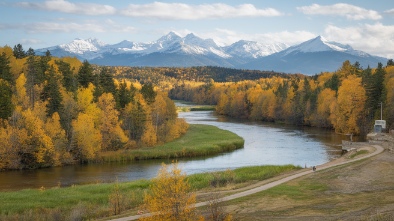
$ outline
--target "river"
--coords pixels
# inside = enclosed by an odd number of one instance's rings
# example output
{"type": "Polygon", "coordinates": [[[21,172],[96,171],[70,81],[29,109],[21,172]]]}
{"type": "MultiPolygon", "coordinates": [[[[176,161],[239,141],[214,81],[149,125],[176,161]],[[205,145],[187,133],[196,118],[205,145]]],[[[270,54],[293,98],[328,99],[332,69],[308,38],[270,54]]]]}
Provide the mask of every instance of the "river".
{"type": "MultiPolygon", "coordinates": [[[[342,139],[349,139],[328,130],[306,127],[297,127],[291,126],[231,119],[221,116],[217,116],[211,111],[179,112],[179,118],[185,118],[188,123],[195,124],[210,124],[233,132],[246,139],[244,148],[228,153],[224,153],[213,157],[178,160],[183,171],[189,174],[202,172],[222,170],[254,165],[265,165],[272,164],[277,165],[292,164],[302,166],[310,166],[322,164],[340,156],[342,150],[338,146],[342,139]]],[[[163,160],[150,160],[127,163],[120,163],[77,165],[71,166],[19,171],[6,171],[0,172],[0,191],[14,190],[32,188],[78,185],[89,183],[104,183],[119,180],[120,182],[141,179],[148,179],[156,176],[157,172],[163,160]]]]}

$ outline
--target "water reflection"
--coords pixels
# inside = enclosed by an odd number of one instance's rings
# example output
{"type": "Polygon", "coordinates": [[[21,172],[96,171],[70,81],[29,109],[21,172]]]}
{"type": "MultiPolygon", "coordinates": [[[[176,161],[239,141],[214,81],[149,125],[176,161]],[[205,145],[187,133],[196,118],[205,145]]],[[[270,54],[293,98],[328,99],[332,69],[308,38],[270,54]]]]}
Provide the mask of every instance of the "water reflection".
{"type": "MultiPolygon", "coordinates": [[[[181,168],[188,174],[210,171],[214,171],[253,165],[259,165],[274,164],[278,165],[289,164],[304,166],[319,165],[339,156],[341,152],[338,146],[345,137],[336,134],[331,131],[305,127],[297,127],[267,123],[260,123],[229,119],[222,116],[216,116],[212,111],[204,111],[200,112],[189,112],[179,113],[179,117],[185,118],[188,123],[197,124],[207,124],[231,131],[246,139],[244,148],[228,153],[221,154],[217,156],[206,158],[183,159],[179,161],[181,168]]],[[[53,187],[58,185],[67,186],[75,184],[113,182],[117,179],[121,181],[126,181],[140,179],[148,179],[155,176],[163,160],[153,160],[128,163],[117,163],[98,165],[79,165],[27,171],[6,171],[0,173],[0,190],[7,190],[27,188],[53,187]]]]}

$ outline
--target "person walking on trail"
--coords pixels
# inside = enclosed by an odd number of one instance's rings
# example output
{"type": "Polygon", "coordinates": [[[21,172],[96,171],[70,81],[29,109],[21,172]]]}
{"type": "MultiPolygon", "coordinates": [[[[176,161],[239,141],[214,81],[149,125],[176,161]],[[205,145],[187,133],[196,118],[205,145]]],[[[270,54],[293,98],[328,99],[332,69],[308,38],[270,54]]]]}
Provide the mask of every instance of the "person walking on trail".
{"type": "Polygon", "coordinates": [[[316,167],[314,165],[312,169],[314,170],[312,171],[316,171],[316,167]]]}

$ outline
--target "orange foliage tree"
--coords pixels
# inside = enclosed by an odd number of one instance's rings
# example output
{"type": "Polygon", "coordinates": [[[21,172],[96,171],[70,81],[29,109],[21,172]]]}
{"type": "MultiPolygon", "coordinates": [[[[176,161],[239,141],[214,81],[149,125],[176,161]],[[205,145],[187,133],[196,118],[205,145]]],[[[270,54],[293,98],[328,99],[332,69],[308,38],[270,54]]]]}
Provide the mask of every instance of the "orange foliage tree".
{"type": "Polygon", "coordinates": [[[198,219],[194,205],[196,201],[195,194],[190,192],[190,186],[186,179],[186,175],[182,172],[177,163],[175,163],[169,169],[167,165],[163,164],[156,178],[153,179],[149,191],[144,198],[144,207],[150,212],[150,216],[139,219],[145,221],[155,221],[159,220],[168,221],[194,221],[198,219]]]}
{"type": "Polygon", "coordinates": [[[342,81],[342,85],[339,87],[338,92],[337,104],[335,109],[331,118],[336,132],[341,133],[353,133],[357,134],[361,131],[358,124],[358,120],[362,117],[362,113],[366,99],[365,90],[362,85],[362,79],[354,75],[350,75],[342,81]]]}

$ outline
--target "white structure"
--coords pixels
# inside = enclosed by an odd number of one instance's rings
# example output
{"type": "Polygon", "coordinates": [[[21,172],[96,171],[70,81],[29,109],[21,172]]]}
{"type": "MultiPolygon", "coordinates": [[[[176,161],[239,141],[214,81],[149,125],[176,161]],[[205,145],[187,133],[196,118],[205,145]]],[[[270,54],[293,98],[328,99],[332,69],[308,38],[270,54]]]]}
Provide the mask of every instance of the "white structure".
{"type": "Polygon", "coordinates": [[[384,120],[375,120],[375,126],[380,125],[382,129],[386,129],[386,121],[384,120]]]}
{"type": "Polygon", "coordinates": [[[374,131],[376,133],[381,133],[385,131],[386,129],[386,121],[384,120],[375,120],[374,131]]]}

